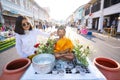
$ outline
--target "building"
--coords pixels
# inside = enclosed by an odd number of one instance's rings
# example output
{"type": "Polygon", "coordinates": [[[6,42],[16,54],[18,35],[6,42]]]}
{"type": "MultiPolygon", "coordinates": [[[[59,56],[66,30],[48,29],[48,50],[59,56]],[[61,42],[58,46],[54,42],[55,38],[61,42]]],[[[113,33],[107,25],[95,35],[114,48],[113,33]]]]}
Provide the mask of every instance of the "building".
{"type": "Polygon", "coordinates": [[[104,28],[111,28],[112,24],[116,17],[117,20],[116,21],[117,25],[116,23],[117,34],[118,33],[120,32],[120,0],[92,0],[88,2],[84,7],[85,11],[85,15],[83,16],[85,16],[84,21],[89,28],[97,30],[103,32],[104,30],[104,28]]]}
{"type": "Polygon", "coordinates": [[[84,21],[83,23],[84,19],[84,5],[81,6],[75,10],[73,14],[74,14],[74,18],[73,16],[75,22],[76,22],[80,21],[83,26],[84,24],[83,25],[84,21]]]}
{"type": "Polygon", "coordinates": [[[0,19],[2,20],[0,20],[2,24],[3,24],[7,27],[14,27],[15,23],[16,17],[20,15],[27,16],[29,18],[33,25],[37,25],[38,24],[40,20],[47,20],[49,19],[49,15],[47,11],[42,8],[33,0],[0,0],[1,5],[0,8],[1,9],[0,14],[0,19]]]}
{"type": "Polygon", "coordinates": [[[82,23],[82,25],[86,24],[86,26],[90,29],[92,29],[97,30],[103,32],[105,28],[106,29],[107,29],[111,30],[110,29],[113,24],[113,21],[116,25],[116,32],[119,33],[120,33],[120,0],[90,0],[88,3],[82,6],[81,6],[77,9],[76,9],[72,15],[74,15],[73,18],[74,21],[76,21],[80,19],[82,23]]]}
{"type": "Polygon", "coordinates": [[[75,25],[74,14],[72,14],[66,19],[66,23],[70,26],[75,27],[75,25]]]}

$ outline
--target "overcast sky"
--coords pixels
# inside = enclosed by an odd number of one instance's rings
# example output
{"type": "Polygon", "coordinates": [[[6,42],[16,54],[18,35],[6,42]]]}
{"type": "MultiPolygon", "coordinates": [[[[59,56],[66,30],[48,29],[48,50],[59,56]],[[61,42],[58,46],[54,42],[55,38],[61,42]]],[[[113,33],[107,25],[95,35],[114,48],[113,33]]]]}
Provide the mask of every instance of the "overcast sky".
{"type": "Polygon", "coordinates": [[[52,19],[59,20],[64,20],[70,15],[80,6],[89,2],[91,0],[34,0],[42,7],[49,7],[50,11],[50,13],[49,14],[52,19]]]}

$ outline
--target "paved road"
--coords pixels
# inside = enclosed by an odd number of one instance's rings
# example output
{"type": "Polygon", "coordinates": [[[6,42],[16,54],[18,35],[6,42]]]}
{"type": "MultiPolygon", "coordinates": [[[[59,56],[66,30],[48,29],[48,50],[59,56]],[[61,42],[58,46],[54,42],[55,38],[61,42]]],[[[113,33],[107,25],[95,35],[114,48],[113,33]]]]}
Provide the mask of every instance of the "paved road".
{"type": "MultiPolygon", "coordinates": [[[[89,37],[83,36],[80,35],[76,33],[76,29],[74,28],[72,28],[72,29],[68,27],[67,29],[67,33],[66,31],[67,35],[66,36],[71,38],[72,40],[77,39],[79,39],[80,43],[85,45],[89,45],[91,48],[93,52],[92,53],[89,57],[91,61],[96,57],[100,56],[109,57],[113,59],[114,59],[120,63],[120,53],[119,55],[120,49],[120,40],[110,38],[102,36],[101,36],[98,34],[94,33],[94,37],[91,37],[91,40],[89,37]]],[[[8,62],[17,58],[21,58],[20,57],[17,53],[15,47],[13,47],[1,53],[0,54],[0,74],[1,74],[3,66],[4,65],[8,62]]]]}
{"type": "Polygon", "coordinates": [[[3,66],[10,61],[14,60],[15,59],[20,58],[20,57],[17,53],[15,47],[13,47],[1,53],[0,54],[0,74],[1,74],[3,66]]]}
{"type": "Polygon", "coordinates": [[[92,58],[99,56],[109,57],[114,59],[120,63],[120,53],[119,55],[120,49],[120,43],[119,45],[120,41],[110,40],[109,38],[107,39],[96,38],[92,38],[91,43],[95,48],[96,49],[96,53],[94,53],[92,54],[92,58]]]}
{"type": "Polygon", "coordinates": [[[79,35],[79,39],[80,38],[84,39],[82,41],[87,44],[88,44],[93,47],[93,52],[90,56],[89,58],[92,60],[96,57],[102,56],[114,59],[120,63],[120,52],[119,54],[120,50],[120,40],[118,39],[117,39],[110,37],[102,35],[96,34],[98,33],[93,33],[93,37],[89,38],[90,37],[86,37],[79,35]]]}

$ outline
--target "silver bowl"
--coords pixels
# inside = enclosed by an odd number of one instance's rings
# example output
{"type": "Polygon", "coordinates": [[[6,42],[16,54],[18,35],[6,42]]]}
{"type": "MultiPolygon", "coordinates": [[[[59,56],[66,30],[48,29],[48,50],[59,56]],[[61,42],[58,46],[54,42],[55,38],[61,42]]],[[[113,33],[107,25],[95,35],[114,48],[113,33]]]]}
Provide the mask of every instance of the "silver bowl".
{"type": "Polygon", "coordinates": [[[35,71],[36,72],[41,74],[45,74],[50,72],[50,70],[51,72],[55,64],[55,56],[51,54],[43,53],[45,54],[40,54],[33,57],[32,60],[32,65],[35,71]]]}

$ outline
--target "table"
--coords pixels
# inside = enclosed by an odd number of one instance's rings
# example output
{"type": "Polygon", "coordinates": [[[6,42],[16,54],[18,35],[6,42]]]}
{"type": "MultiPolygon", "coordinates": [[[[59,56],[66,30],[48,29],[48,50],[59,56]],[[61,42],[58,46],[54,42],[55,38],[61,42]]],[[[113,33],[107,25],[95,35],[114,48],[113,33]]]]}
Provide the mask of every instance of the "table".
{"type": "Polygon", "coordinates": [[[111,30],[111,28],[104,28],[104,31],[108,34],[106,35],[110,36],[111,30]]]}
{"type": "Polygon", "coordinates": [[[78,73],[80,74],[72,74],[74,73],[70,74],[67,74],[65,73],[61,75],[62,74],[35,74],[35,72],[32,66],[32,63],[23,75],[20,80],[106,80],[106,78],[104,76],[95,66],[89,59],[87,59],[89,64],[88,69],[89,67],[90,73],[84,74],[78,73]]]}

